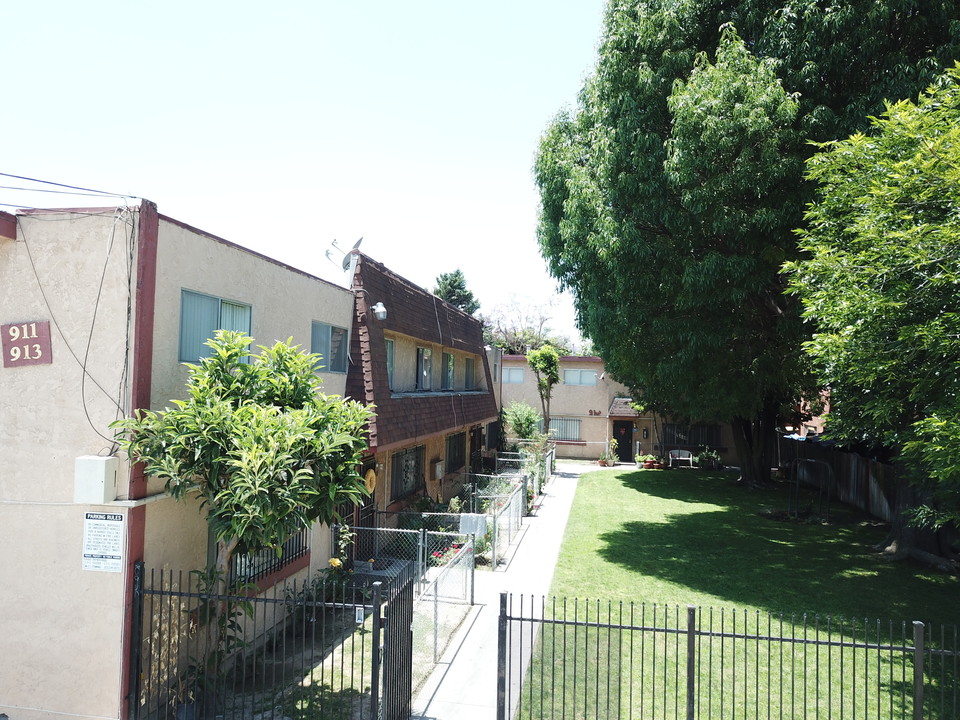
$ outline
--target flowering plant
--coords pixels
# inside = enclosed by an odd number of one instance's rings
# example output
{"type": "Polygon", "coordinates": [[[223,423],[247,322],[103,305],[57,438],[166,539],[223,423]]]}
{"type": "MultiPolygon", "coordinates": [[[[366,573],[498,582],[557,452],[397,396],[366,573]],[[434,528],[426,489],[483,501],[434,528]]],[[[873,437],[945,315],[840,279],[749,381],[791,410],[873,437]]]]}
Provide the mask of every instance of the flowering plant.
{"type": "Polygon", "coordinates": [[[431,565],[441,566],[445,565],[455,558],[462,546],[462,543],[453,543],[445,548],[434,550],[431,555],[430,562],[431,565]]]}

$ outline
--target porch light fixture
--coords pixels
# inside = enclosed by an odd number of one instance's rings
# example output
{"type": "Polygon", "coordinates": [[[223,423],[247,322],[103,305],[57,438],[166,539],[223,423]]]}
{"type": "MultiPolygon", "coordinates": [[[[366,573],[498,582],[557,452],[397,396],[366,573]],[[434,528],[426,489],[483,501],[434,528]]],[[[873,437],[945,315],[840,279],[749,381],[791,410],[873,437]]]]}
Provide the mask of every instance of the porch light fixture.
{"type": "MultiPolygon", "coordinates": [[[[383,322],[387,317],[387,310],[382,302],[379,301],[370,308],[373,312],[376,320],[383,322]]],[[[369,297],[369,293],[362,287],[352,288],[352,291],[357,295],[363,294],[369,297]]]]}

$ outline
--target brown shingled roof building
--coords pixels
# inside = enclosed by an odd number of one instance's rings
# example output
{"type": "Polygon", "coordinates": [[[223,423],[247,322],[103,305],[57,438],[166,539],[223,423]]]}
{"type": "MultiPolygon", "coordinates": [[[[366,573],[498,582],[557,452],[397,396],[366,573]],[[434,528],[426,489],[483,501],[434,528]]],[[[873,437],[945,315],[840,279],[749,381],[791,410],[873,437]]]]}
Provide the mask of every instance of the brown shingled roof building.
{"type": "Polygon", "coordinates": [[[370,457],[363,473],[375,490],[371,503],[360,511],[359,523],[365,525],[373,510],[395,510],[424,494],[443,502],[457,491],[461,472],[477,465],[487,446],[496,446],[498,410],[480,321],[396,274],[360,252],[354,250],[352,285],[355,303],[346,394],[356,400],[375,405],[376,413],[369,426],[370,457]]]}

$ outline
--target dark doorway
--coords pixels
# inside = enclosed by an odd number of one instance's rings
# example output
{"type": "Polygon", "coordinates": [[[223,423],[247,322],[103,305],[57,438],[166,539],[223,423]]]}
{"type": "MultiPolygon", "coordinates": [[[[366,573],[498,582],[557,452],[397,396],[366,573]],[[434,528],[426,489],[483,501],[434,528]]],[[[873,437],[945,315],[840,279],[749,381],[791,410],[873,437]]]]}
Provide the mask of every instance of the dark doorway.
{"type": "Polygon", "coordinates": [[[633,421],[625,421],[615,420],[613,423],[613,437],[617,442],[617,451],[618,461],[628,463],[633,462],[634,458],[633,443],[633,421]]]}

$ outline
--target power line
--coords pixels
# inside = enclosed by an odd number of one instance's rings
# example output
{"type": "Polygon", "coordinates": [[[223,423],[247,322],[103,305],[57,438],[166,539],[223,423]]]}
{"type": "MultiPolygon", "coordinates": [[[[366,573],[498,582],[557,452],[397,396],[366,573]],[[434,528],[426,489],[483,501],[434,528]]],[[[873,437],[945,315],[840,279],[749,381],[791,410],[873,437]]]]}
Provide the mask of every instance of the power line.
{"type": "Polygon", "coordinates": [[[6,173],[0,172],[0,176],[7,177],[19,180],[75,190],[106,196],[128,198],[136,198],[137,196],[126,193],[115,193],[77,186],[60,183],[6,173]]]}
{"type": "MultiPolygon", "coordinates": [[[[7,190],[20,191],[34,193],[42,193],[77,196],[82,196],[103,197],[104,194],[97,192],[75,191],[70,191],[42,188],[31,188],[15,186],[0,185],[0,190],[7,190]]],[[[123,197],[133,197],[131,196],[120,196],[123,197]]]]}

